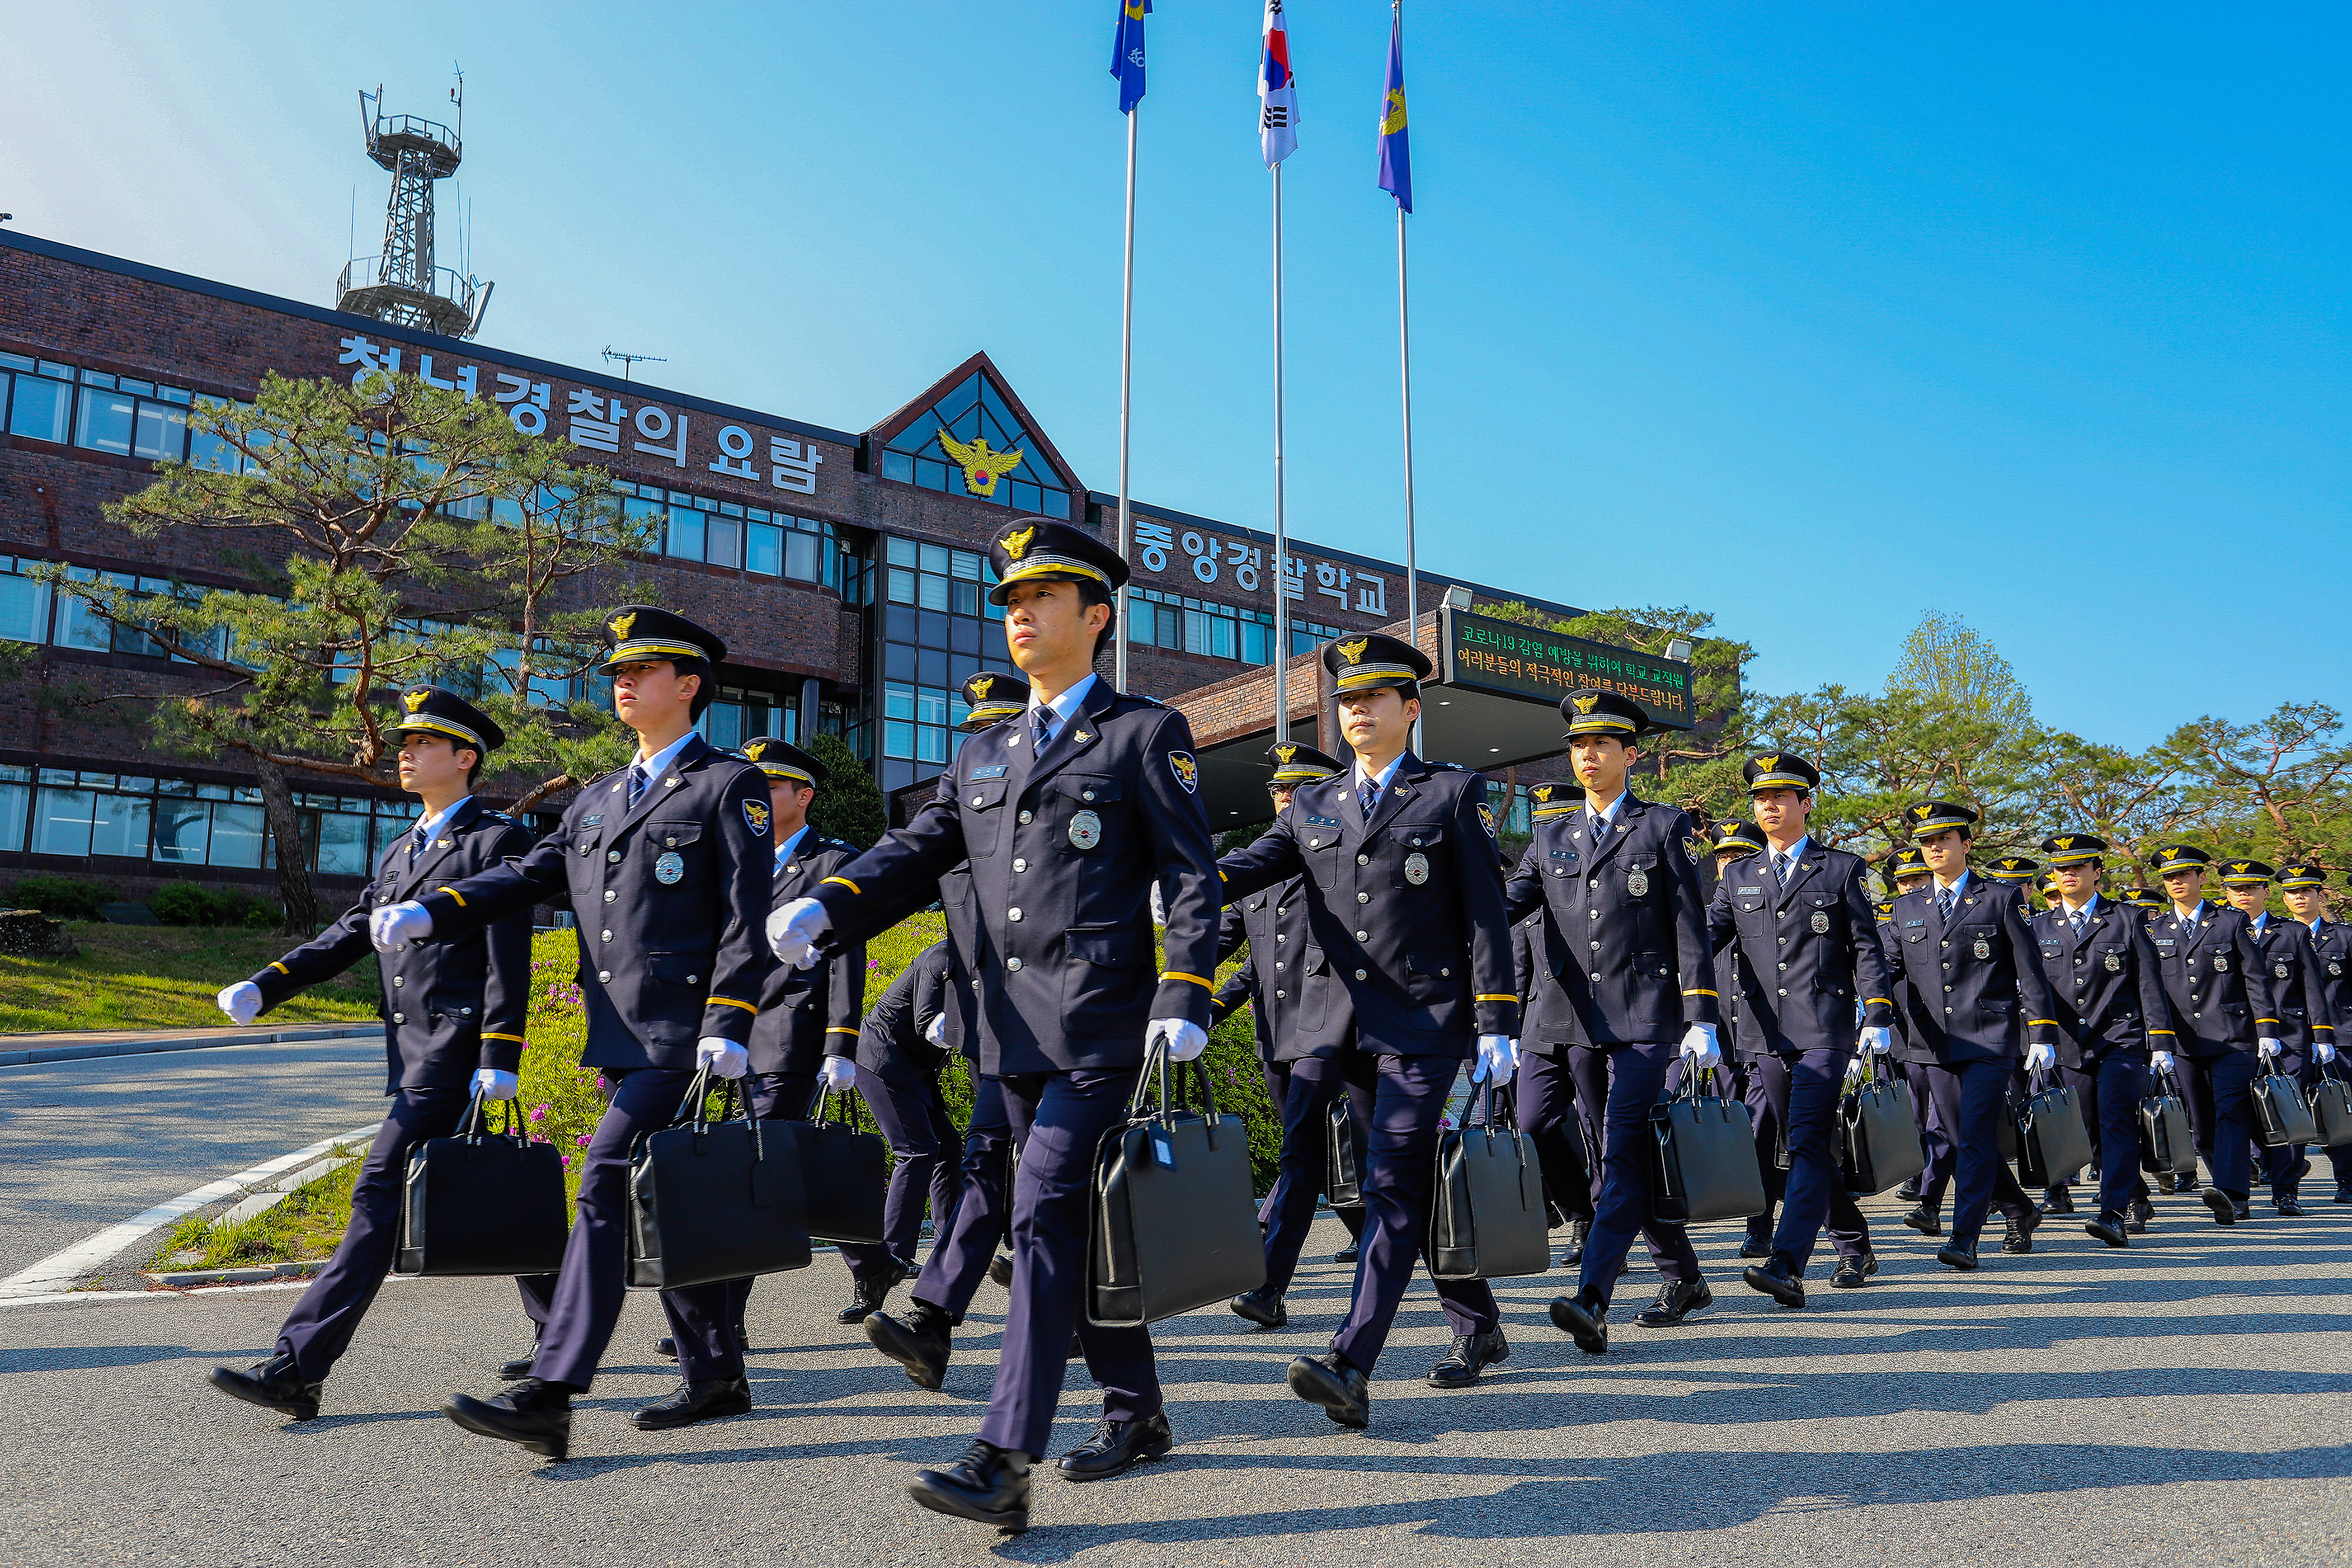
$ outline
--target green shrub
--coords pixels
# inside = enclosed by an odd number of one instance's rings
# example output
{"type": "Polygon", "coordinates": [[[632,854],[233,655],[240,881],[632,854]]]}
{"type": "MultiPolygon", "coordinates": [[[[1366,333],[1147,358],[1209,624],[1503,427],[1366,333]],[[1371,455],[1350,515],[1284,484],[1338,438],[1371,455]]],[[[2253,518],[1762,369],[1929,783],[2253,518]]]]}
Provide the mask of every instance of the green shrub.
{"type": "Polygon", "coordinates": [[[106,884],[52,875],[30,875],[17,881],[11,894],[12,907],[35,909],[61,919],[99,920],[101,904],[114,901],[115,892],[106,884]]]}
{"type": "Polygon", "coordinates": [[[152,914],[163,925],[261,929],[273,928],[282,917],[276,904],[241,890],[219,888],[184,882],[172,882],[161,885],[147,902],[152,914]]]}
{"type": "Polygon", "coordinates": [[[819,733],[809,739],[804,749],[827,769],[827,782],[816,791],[809,814],[812,826],[820,833],[842,839],[863,850],[873,846],[888,826],[887,804],[867,767],[840,737],[819,733]]]}

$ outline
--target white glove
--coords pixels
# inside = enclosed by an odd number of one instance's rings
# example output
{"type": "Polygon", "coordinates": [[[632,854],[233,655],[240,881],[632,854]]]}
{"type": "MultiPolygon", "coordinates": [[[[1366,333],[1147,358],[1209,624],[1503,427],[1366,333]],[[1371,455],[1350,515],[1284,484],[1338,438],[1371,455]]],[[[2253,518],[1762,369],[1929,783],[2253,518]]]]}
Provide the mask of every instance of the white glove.
{"type": "Polygon", "coordinates": [[[474,1091],[489,1101],[503,1101],[515,1098],[520,1091],[518,1074],[492,1069],[479,1069],[473,1079],[474,1091]]]}
{"type": "Polygon", "coordinates": [[[1864,1062],[1863,1057],[1858,1056],[1849,1061],[1845,1072],[1845,1080],[1848,1084],[1856,1083],[1861,1078],[1864,1070],[1864,1062]]]}
{"type": "Polygon", "coordinates": [[[238,982],[217,992],[216,1005],[232,1021],[239,1025],[251,1024],[261,1011],[264,998],[260,989],[250,982],[238,982]]]}
{"type": "Polygon", "coordinates": [[[1516,1041],[1506,1035],[1481,1035],[1476,1041],[1478,1074],[1496,1088],[1509,1083],[1515,1076],[1517,1054],[1516,1041]]]}
{"type": "Polygon", "coordinates": [[[421,904],[410,901],[378,907],[370,916],[369,927],[372,943],[380,953],[400,950],[412,942],[421,942],[430,937],[434,925],[433,918],[421,904]]]}
{"type": "Polygon", "coordinates": [[[2051,1069],[2055,1062],[2054,1048],[2044,1042],[2035,1042],[2028,1044],[2024,1057],[2024,1065],[2030,1071],[2040,1071],[2051,1069]]]}
{"type": "Polygon", "coordinates": [[[771,913],[767,924],[767,935],[772,951],[778,959],[805,970],[814,967],[817,961],[815,945],[831,925],[829,915],[822,904],[814,899],[805,898],[794,900],[771,913]]]}
{"type": "Polygon", "coordinates": [[[2276,1039],[2265,1037],[2258,1039],[2258,1056],[2266,1061],[2283,1054],[2283,1047],[2276,1039]]]}
{"type": "Polygon", "coordinates": [[[848,1091],[856,1086],[857,1073],[856,1064],[851,1059],[829,1054],[823,1060],[818,1075],[821,1083],[824,1089],[836,1092],[848,1091]]]}
{"type": "Polygon", "coordinates": [[[1199,1058],[1208,1044],[1208,1033],[1200,1026],[1181,1019],[1153,1019],[1149,1024],[1146,1036],[1147,1050],[1164,1042],[1167,1048],[1169,1060],[1174,1062],[1190,1061],[1199,1058]]]}
{"type": "Polygon", "coordinates": [[[942,1011],[934,1017],[924,1031],[924,1038],[934,1046],[944,1047],[946,1014],[942,1011]]]}
{"type": "Polygon", "coordinates": [[[2332,1063],[2336,1054],[2336,1047],[2325,1041],[2315,1040],[2312,1047],[2313,1054],[2317,1061],[2323,1064],[2332,1063]]]}
{"type": "Polygon", "coordinates": [[[698,1041],[697,1069],[708,1069],[719,1078],[731,1080],[744,1076],[749,1070],[749,1056],[746,1048],[726,1039],[716,1037],[704,1037],[698,1041]]]}
{"type": "Polygon", "coordinates": [[[2154,1051],[2151,1054],[2151,1063],[2157,1069],[2167,1071],[2171,1071],[2174,1066],[2173,1053],[2166,1051],[2154,1051]]]}
{"type": "Polygon", "coordinates": [[[1720,1066],[1722,1059],[1715,1027],[1704,1024],[1693,1024],[1687,1030],[1681,1042],[1680,1052],[1687,1070],[1693,1071],[1707,1070],[1720,1066]]]}
{"type": "Polygon", "coordinates": [[[1885,1055],[1891,1053],[1893,1043],[1893,1032],[1890,1027],[1873,1027],[1862,1029],[1860,1039],[1863,1048],[1871,1054],[1885,1055]]]}

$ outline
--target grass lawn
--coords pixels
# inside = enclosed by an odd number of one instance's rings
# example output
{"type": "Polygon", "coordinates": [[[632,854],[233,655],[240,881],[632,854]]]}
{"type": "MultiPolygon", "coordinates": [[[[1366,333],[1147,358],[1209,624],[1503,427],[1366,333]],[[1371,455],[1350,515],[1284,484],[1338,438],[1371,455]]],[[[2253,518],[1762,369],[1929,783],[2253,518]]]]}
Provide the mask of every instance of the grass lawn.
{"type": "MultiPolygon", "coordinates": [[[[171,1270],[213,1270],[325,1258],[333,1252],[350,1221],[352,1197],[361,1165],[355,1160],[323,1179],[306,1186],[260,1215],[231,1228],[192,1214],[176,1224],[159,1248],[155,1267],[171,1270]]],[[[336,1154],[365,1154],[364,1145],[337,1145],[336,1154]]]]}
{"type": "MultiPolygon", "coordinates": [[[[200,927],[143,926],[74,922],[67,925],[81,954],[70,959],[0,956],[0,1034],[78,1030],[171,1029],[227,1024],[213,999],[219,989],[260,970],[294,943],[270,933],[200,927]]],[[[376,1016],[377,974],[373,953],[335,982],[312,988],[268,1014],[264,1025],[372,1019],[376,1016]]]]}

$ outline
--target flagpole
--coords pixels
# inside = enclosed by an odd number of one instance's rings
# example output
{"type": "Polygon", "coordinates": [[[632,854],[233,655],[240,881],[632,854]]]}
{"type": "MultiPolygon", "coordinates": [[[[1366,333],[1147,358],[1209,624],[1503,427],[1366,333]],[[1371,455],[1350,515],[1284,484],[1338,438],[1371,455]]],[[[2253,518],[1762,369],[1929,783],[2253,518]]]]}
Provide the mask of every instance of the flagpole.
{"type": "MultiPolygon", "coordinates": [[[[1412,436],[1411,397],[1409,315],[1407,278],[1406,214],[1401,205],[1396,214],[1405,527],[1405,551],[1408,642],[1418,647],[1418,615],[1412,436]]],[[[1423,740],[1421,720],[1415,719],[1413,742],[1416,754],[1420,753],[1423,740]]]]}
{"type": "Polygon", "coordinates": [[[1285,415],[1283,289],[1283,222],[1281,162],[1273,166],[1273,326],[1275,387],[1274,449],[1274,665],[1276,743],[1288,741],[1290,722],[1287,680],[1289,642],[1286,606],[1286,540],[1284,459],[1285,415]]]}
{"type": "MultiPolygon", "coordinates": [[[[1139,104],[1128,110],[1124,262],[1123,272],[1119,427],[1118,547],[1121,561],[1130,560],[1130,507],[1129,478],[1135,204],[1139,104]]],[[[1123,692],[1129,688],[1129,590],[1123,584],[1118,591],[1114,687],[1123,692]]]]}

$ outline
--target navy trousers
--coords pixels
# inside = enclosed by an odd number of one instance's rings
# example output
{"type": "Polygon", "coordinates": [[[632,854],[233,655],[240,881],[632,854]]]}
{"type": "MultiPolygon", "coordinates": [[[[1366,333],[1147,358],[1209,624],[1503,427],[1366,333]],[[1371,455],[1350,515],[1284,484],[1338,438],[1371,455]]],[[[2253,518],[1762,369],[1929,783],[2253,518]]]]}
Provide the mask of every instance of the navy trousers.
{"type": "Polygon", "coordinates": [[[2252,1163],[2253,1116],[2250,1089],[2257,1069],[2253,1052],[2231,1050],[2202,1059],[2177,1053],[2175,1061],[2199,1152],[2203,1155],[2214,1187],[2242,1203],[2249,1197],[2252,1163]]]}
{"type": "MultiPolygon", "coordinates": [[[[751,1091],[753,1115],[762,1120],[805,1120],[815,1100],[817,1075],[812,1071],[751,1075],[746,1080],[751,1091]]],[[[755,1281],[748,1278],[678,1292],[723,1319],[736,1361],[740,1364],[748,1300],[755,1281]],[[697,1292],[719,1292],[707,1299],[697,1292]]],[[[889,1245],[835,1243],[835,1248],[856,1281],[887,1272],[897,1267],[889,1245]]],[[[680,1337],[682,1375],[692,1379],[699,1375],[688,1369],[680,1337]]]]}
{"type": "Polygon", "coordinates": [[[1990,1209],[1997,1206],[2007,1218],[2019,1218],[2038,1211],[2024,1195],[1999,1148],[1999,1125],[2016,1064],[1996,1060],[1953,1064],[1931,1063],[1929,1083],[1936,1111],[1954,1146],[1954,1186],[1951,1239],[1956,1243],[1975,1243],[1990,1209]]]}
{"type": "MultiPolygon", "coordinates": [[[[575,1218],[534,1361],[533,1376],[583,1390],[590,1387],[619,1316],[625,1291],[628,1163],[638,1137],[670,1124],[696,1075],[690,1071],[646,1068],[625,1071],[604,1070],[614,1090],[586,1151],[575,1218]]],[[[741,1376],[743,1366],[735,1326],[740,1312],[730,1311],[731,1282],[661,1292],[662,1304],[678,1348],[681,1375],[689,1380],[741,1376]]]]}
{"type": "Polygon", "coordinates": [[[2124,1212],[2134,1199],[2147,1197],[2149,1190],[2139,1170],[2138,1106],[2146,1081],[2147,1059],[2144,1051],[2111,1048],[2095,1058],[2092,1068],[2061,1067],[2064,1082],[2074,1089],[2092,1140],[2100,1178],[2098,1206],[2101,1212],[2124,1212]]]}
{"type": "Polygon", "coordinates": [[[1049,1443],[1075,1327],[1092,1377],[1103,1388],[1103,1417],[1127,1421],[1160,1413],[1163,1404],[1149,1331],[1140,1327],[1101,1328],[1087,1322],[1084,1301],[1095,1155],[1103,1133],[1124,1122],[1137,1071],[1081,1070],[1005,1076],[999,1081],[1013,1136],[1022,1152],[1012,1197],[1013,1280],[997,1376],[979,1437],[993,1445],[1041,1457],[1049,1443]]]}
{"type": "Polygon", "coordinates": [[[1956,1149],[1937,1108],[1934,1093],[1935,1064],[1924,1061],[1906,1061],[1902,1067],[1911,1091],[1915,1114],[1920,1131],[1926,1162],[1919,1179],[1923,1204],[1932,1211],[1939,1210],[1955,1169],[1956,1149]]]}
{"type": "Polygon", "coordinates": [[[1585,1155],[1586,1143],[1580,1123],[1573,1073],[1568,1053],[1574,1048],[1563,1044],[1550,1051],[1525,1050],[1519,1060],[1517,1108],[1520,1127],[1535,1146],[1547,1191],[1567,1218],[1591,1222],[1594,1215],[1594,1181],[1585,1155]]]}
{"type": "MultiPolygon", "coordinates": [[[[1364,1228],[1348,1316],[1332,1340],[1332,1348],[1350,1365],[1370,1375],[1380,1358],[1423,1249],[1433,1193],[1440,1116],[1462,1064],[1460,1058],[1372,1053],[1350,1049],[1334,1057],[1294,1063],[1291,1099],[1299,1101],[1302,1083],[1329,1086],[1310,1090],[1327,1109],[1335,1092],[1347,1092],[1367,1139],[1363,1167],[1364,1228]]],[[[1434,1282],[1452,1333],[1471,1334],[1492,1332],[1500,1319],[1492,1291],[1485,1281],[1434,1282]]]]}
{"type": "Polygon", "coordinates": [[[1570,1064],[1590,1128],[1596,1122],[1601,1169],[1596,1179],[1595,1215],[1581,1264],[1580,1286],[1597,1292],[1604,1304],[1612,1298],[1622,1263],[1637,1233],[1646,1240],[1654,1261],[1668,1281],[1694,1281],[1701,1278],[1699,1266],[1685,1227],[1657,1225],[1651,1219],[1650,1111],[1662,1099],[1667,1071],[1678,1054],[1677,1041],[1656,1041],[1598,1048],[1570,1047],[1570,1064]]]}
{"type": "MultiPolygon", "coordinates": [[[[411,1149],[420,1143],[455,1134],[462,1123],[471,1097],[467,1087],[400,1089],[395,1092],[362,1166],[352,1196],[351,1222],[330,1260],[309,1285],[280,1329],[276,1350],[293,1358],[298,1376],[306,1380],[323,1380],[347,1348],[393,1264],[397,1245],[404,1185],[411,1149]]],[[[518,1278],[526,1312],[542,1321],[555,1276],[518,1278]]]]}
{"type": "Polygon", "coordinates": [[[1832,1136],[1850,1051],[1823,1049],[1790,1056],[1775,1054],[1750,1059],[1748,1104],[1763,1108],[1755,1128],[1768,1204],[1780,1204],[1780,1222],[1772,1234],[1773,1252],[1786,1259],[1801,1279],[1825,1224],[1839,1257],[1861,1257],[1872,1251],[1867,1222],[1846,1187],[1836,1163],[1832,1136]],[[1772,1152],[1784,1136],[1790,1157],[1790,1168],[1781,1171],[1772,1152]]]}
{"type": "Polygon", "coordinates": [[[884,1247],[898,1260],[914,1257],[927,1209],[932,1220],[935,1239],[944,1239],[952,1224],[961,1186],[956,1152],[961,1141],[940,1092],[938,1070],[895,1059],[879,1070],[859,1068],[858,1089],[895,1157],[886,1200],[884,1247]]]}
{"type": "Polygon", "coordinates": [[[922,1271],[910,1291],[911,1297],[946,1312],[951,1322],[960,1324],[1000,1245],[1006,1239],[1009,1217],[1008,1191],[1014,1147],[1001,1083],[971,1069],[974,1089],[973,1107],[962,1145],[960,1190],[950,1222],[935,1230],[935,1243],[922,1271]]]}

